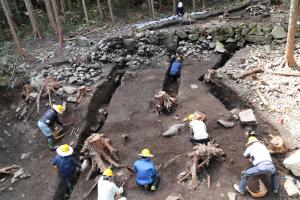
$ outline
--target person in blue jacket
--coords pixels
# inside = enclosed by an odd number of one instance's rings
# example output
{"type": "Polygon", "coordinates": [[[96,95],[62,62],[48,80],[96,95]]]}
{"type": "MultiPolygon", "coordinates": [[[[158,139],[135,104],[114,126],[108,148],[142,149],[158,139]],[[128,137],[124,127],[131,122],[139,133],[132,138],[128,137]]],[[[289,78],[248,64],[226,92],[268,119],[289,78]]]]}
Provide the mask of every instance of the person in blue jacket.
{"type": "Polygon", "coordinates": [[[182,68],[182,58],[180,57],[175,58],[177,59],[171,59],[170,64],[170,66],[168,72],[169,79],[172,81],[177,81],[177,80],[180,76],[182,68]]]}
{"type": "Polygon", "coordinates": [[[68,190],[67,191],[67,195],[68,195],[72,192],[73,188],[73,177],[77,169],[81,169],[81,166],[79,162],[74,159],[72,155],[73,151],[73,148],[67,144],[66,144],[59,146],[56,150],[56,151],[58,155],[54,158],[53,162],[53,166],[55,170],[60,172],[61,175],[64,179],[67,185],[68,190]]]}
{"type": "Polygon", "coordinates": [[[143,149],[141,153],[142,154],[137,154],[142,158],[134,162],[134,168],[136,172],[136,181],[137,185],[144,187],[146,190],[151,189],[149,190],[154,191],[157,189],[159,182],[159,177],[157,173],[157,171],[153,162],[150,158],[153,157],[149,149],[143,149]]]}

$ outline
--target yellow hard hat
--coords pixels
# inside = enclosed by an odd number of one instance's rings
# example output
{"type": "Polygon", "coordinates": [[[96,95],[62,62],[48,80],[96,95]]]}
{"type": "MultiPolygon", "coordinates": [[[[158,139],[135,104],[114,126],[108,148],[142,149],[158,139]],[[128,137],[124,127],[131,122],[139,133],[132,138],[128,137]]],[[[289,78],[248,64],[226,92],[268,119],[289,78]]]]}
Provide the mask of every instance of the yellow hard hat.
{"type": "Polygon", "coordinates": [[[195,117],[195,115],[194,114],[190,114],[187,119],[190,121],[192,121],[195,117]]]}
{"type": "Polygon", "coordinates": [[[66,144],[59,146],[56,150],[56,151],[58,154],[59,155],[63,157],[67,156],[72,155],[73,151],[73,148],[67,144],[66,144]]]}
{"type": "Polygon", "coordinates": [[[183,59],[181,57],[177,57],[176,59],[177,61],[181,61],[183,59]]]}
{"type": "Polygon", "coordinates": [[[149,149],[143,149],[141,153],[142,154],[138,154],[139,156],[146,157],[152,157],[155,155],[152,155],[149,149]]]}
{"type": "Polygon", "coordinates": [[[105,169],[105,171],[103,172],[103,176],[112,177],[113,176],[113,172],[111,168],[109,168],[105,169]]]}
{"type": "Polygon", "coordinates": [[[254,136],[250,136],[248,139],[248,141],[246,145],[244,146],[246,146],[253,143],[258,141],[256,137],[254,136]]]}
{"type": "Polygon", "coordinates": [[[53,109],[60,114],[62,114],[64,110],[64,107],[61,105],[53,105],[53,109]]]}
{"type": "Polygon", "coordinates": [[[69,145],[67,144],[65,144],[61,146],[61,151],[64,152],[68,152],[69,150],[69,145]]]}

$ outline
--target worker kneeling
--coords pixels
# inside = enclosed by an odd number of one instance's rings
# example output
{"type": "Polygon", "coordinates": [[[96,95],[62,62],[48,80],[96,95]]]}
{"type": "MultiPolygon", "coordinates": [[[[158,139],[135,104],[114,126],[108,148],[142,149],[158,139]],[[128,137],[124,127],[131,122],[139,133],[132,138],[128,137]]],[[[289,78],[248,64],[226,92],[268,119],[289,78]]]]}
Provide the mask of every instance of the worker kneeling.
{"type": "MultiPolygon", "coordinates": [[[[115,183],[114,184],[112,179],[113,177],[113,173],[112,169],[108,168],[103,172],[103,173],[98,182],[98,200],[113,200],[115,199],[115,195],[119,195],[123,193],[123,187],[118,188],[115,183]]],[[[117,199],[119,200],[126,200],[125,196],[120,198],[117,199]]]]}
{"type": "Polygon", "coordinates": [[[190,141],[195,145],[199,144],[203,144],[207,145],[207,144],[209,141],[209,136],[207,132],[207,129],[205,123],[201,120],[197,119],[194,114],[190,114],[188,117],[189,124],[190,130],[191,135],[192,133],[192,138],[190,138],[190,141]]]}
{"type": "Polygon", "coordinates": [[[154,191],[157,189],[159,182],[159,177],[157,173],[157,171],[153,162],[150,158],[153,157],[149,149],[143,149],[141,153],[142,154],[137,154],[142,158],[134,162],[134,168],[136,172],[136,181],[137,185],[144,187],[144,189],[154,191]]]}
{"type": "Polygon", "coordinates": [[[234,183],[234,188],[239,194],[244,195],[244,193],[246,189],[248,178],[254,176],[265,174],[271,174],[271,179],[273,190],[274,193],[278,193],[279,189],[279,176],[275,167],[273,163],[269,152],[265,145],[259,142],[255,136],[251,136],[248,138],[248,142],[246,145],[246,149],[244,153],[244,156],[250,160],[253,164],[255,166],[242,172],[242,175],[241,180],[239,185],[235,184],[234,183]]]}
{"type": "Polygon", "coordinates": [[[175,58],[177,59],[171,59],[170,64],[170,68],[169,66],[168,72],[169,80],[173,82],[177,81],[177,80],[180,76],[182,68],[182,58],[180,57],[175,58]]]}

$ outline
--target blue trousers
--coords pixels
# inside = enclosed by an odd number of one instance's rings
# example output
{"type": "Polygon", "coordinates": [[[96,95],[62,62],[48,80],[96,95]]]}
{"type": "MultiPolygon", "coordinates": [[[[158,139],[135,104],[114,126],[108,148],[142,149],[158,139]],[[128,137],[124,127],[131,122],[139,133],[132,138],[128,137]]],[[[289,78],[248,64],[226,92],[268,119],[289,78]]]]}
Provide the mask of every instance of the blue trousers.
{"type": "Polygon", "coordinates": [[[247,184],[248,178],[252,176],[255,176],[265,174],[271,174],[271,179],[273,190],[279,190],[279,176],[273,163],[269,162],[262,162],[264,163],[259,163],[259,164],[247,170],[242,172],[242,177],[240,182],[239,189],[241,192],[245,192],[247,184]]]}
{"type": "Polygon", "coordinates": [[[38,126],[39,128],[46,137],[52,136],[53,135],[53,131],[52,128],[51,128],[46,124],[40,121],[38,121],[38,126]]]}

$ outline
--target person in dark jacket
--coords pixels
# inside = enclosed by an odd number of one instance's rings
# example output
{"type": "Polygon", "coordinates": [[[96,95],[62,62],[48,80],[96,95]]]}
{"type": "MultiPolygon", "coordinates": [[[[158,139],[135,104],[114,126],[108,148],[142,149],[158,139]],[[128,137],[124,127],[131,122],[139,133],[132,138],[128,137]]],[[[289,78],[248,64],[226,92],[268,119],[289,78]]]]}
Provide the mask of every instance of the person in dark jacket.
{"type": "Polygon", "coordinates": [[[179,2],[176,10],[176,14],[180,17],[183,17],[186,12],[186,9],[184,7],[182,2],[179,2]]]}
{"type": "Polygon", "coordinates": [[[170,66],[168,72],[169,79],[174,82],[174,81],[178,81],[177,80],[180,76],[182,68],[182,58],[180,57],[178,57],[174,60],[176,61],[172,60],[171,61],[170,66]]]}
{"type": "Polygon", "coordinates": [[[80,169],[81,167],[80,163],[75,160],[72,156],[73,150],[73,148],[67,144],[66,144],[59,146],[56,150],[56,151],[58,155],[54,158],[53,163],[54,168],[59,171],[61,175],[64,179],[67,185],[68,191],[67,190],[67,195],[71,193],[73,189],[73,177],[77,169],[80,169]]]}
{"type": "Polygon", "coordinates": [[[149,149],[143,149],[141,153],[141,154],[138,155],[142,157],[142,158],[134,162],[134,169],[136,172],[136,181],[137,185],[142,186],[147,190],[150,189],[151,191],[155,191],[157,189],[159,182],[159,177],[157,173],[157,171],[153,162],[150,158],[153,157],[149,149]]]}
{"type": "Polygon", "coordinates": [[[62,126],[62,124],[59,119],[58,116],[58,114],[62,114],[64,110],[64,107],[61,105],[53,105],[53,107],[46,111],[43,115],[38,122],[38,127],[47,138],[48,140],[48,147],[52,150],[54,150],[58,147],[54,145],[54,142],[53,133],[54,131],[54,124],[56,123],[62,126]]]}

